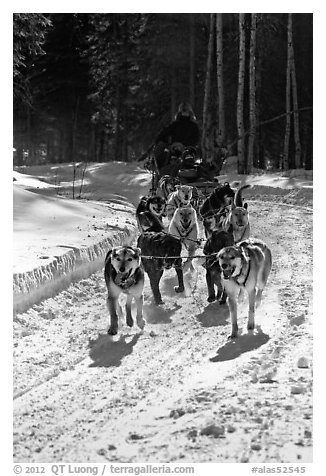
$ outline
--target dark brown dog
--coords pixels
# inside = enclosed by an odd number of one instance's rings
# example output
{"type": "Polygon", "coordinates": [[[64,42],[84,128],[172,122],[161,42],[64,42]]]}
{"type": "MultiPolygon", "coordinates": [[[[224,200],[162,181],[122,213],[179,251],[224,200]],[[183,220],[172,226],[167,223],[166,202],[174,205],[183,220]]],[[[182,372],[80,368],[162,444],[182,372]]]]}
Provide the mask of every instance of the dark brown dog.
{"type": "Polygon", "coordinates": [[[160,231],[164,229],[162,221],[165,211],[166,203],[164,198],[157,195],[147,196],[141,198],[140,202],[137,207],[136,212],[136,216],[139,228],[141,232],[150,231],[160,231]]]}
{"type": "Polygon", "coordinates": [[[203,252],[207,256],[205,265],[206,271],[206,279],[208,294],[207,302],[212,302],[219,299],[220,304],[225,304],[227,296],[221,284],[221,271],[217,257],[217,253],[223,248],[234,244],[234,240],[232,234],[224,231],[213,231],[211,235],[207,240],[204,246],[203,252]],[[217,294],[215,294],[215,284],[217,287],[217,294]]]}
{"type": "Polygon", "coordinates": [[[233,189],[232,189],[227,181],[222,185],[218,185],[215,189],[205,200],[199,209],[200,215],[204,218],[208,212],[218,212],[223,208],[231,204],[233,200],[235,193],[233,189]]]}
{"type": "Polygon", "coordinates": [[[184,292],[184,286],[181,253],[182,245],[180,239],[164,232],[145,232],[138,237],[137,245],[141,250],[143,267],[148,275],[155,302],[157,304],[161,304],[163,303],[159,288],[159,285],[164,269],[175,268],[178,279],[178,286],[174,288],[177,293],[184,292]],[[151,256],[155,258],[146,258],[146,256],[151,256]]]}

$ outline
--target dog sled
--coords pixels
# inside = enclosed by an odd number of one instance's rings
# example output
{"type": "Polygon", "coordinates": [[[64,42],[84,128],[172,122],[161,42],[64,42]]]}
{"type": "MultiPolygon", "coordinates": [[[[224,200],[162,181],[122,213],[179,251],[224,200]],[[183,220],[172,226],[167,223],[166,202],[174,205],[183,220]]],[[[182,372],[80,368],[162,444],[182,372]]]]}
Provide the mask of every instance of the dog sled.
{"type": "MultiPolygon", "coordinates": [[[[144,168],[149,171],[152,175],[151,193],[155,194],[160,180],[165,176],[174,177],[181,185],[191,185],[202,199],[208,196],[215,188],[218,182],[218,175],[225,160],[225,157],[218,164],[214,166],[211,161],[203,161],[201,155],[196,147],[185,147],[180,143],[173,143],[167,151],[168,157],[165,163],[159,168],[152,148],[147,152],[144,163],[144,168]]],[[[143,156],[140,160],[144,160],[143,156]]]]}

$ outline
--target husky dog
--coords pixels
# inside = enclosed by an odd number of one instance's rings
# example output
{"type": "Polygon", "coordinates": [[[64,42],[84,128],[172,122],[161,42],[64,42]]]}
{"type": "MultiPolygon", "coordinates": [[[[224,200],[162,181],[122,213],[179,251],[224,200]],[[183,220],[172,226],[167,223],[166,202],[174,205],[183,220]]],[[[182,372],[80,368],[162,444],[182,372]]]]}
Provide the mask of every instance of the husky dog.
{"type": "Polygon", "coordinates": [[[163,175],[160,179],[158,183],[157,192],[158,195],[163,197],[166,201],[168,199],[169,195],[175,191],[176,189],[176,185],[180,185],[180,181],[179,178],[168,175],[163,175]]]}
{"type": "Polygon", "coordinates": [[[170,222],[176,209],[181,205],[185,206],[190,205],[192,198],[193,190],[193,186],[183,185],[176,185],[175,190],[169,197],[167,201],[167,216],[170,222]]]}
{"type": "Polygon", "coordinates": [[[260,304],[263,290],[266,284],[272,265],[272,255],[270,249],[263,241],[256,239],[250,239],[241,242],[233,246],[225,247],[219,252],[217,256],[221,271],[222,285],[227,293],[232,326],[230,338],[236,338],[238,333],[237,314],[237,300],[241,291],[244,290],[248,293],[249,301],[249,314],[247,326],[248,330],[254,329],[255,325],[255,308],[260,304]]]}
{"type": "Polygon", "coordinates": [[[165,199],[157,195],[146,197],[142,197],[137,207],[136,212],[136,216],[139,229],[141,232],[148,231],[159,231],[163,230],[163,222],[162,222],[165,211],[166,204],[165,199]]]}
{"type": "Polygon", "coordinates": [[[204,201],[200,207],[199,210],[200,215],[204,218],[209,212],[217,213],[222,209],[230,205],[233,200],[235,193],[228,182],[225,182],[223,185],[219,184],[214,190],[204,201]]]}
{"type": "Polygon", "coordinates": [[[136,317],[138,328],[143,329],[145,325],[145,321],[142,314],[143,306],[144,272],[141,264],[140,253],[140,249],[127,246],[120,246],[114,248],[107,253],[105,260],[104,276],[108,292],[107,303],[110,314],[110,327],[108,331],[108,335],[116,335],[118,330],[118,321],[117,310],[119,305],[118,300],[121,293],[127,294],[126,309],[126,322],[129,327],[133,327],[133,320],[131,312],[131,303],[134,298],[137,306],[137,313],[136,317]]]}
{"type": "Polygon", "coordinates": [[[233,233],[235,243],[248,239],[250,236],[250,230],[249,215],[247,203],[242,203],[241,191],[252,186],[248,184],[241,187],[236,191],[232,205],[229,213],[226,219],[222,220],[222,229],[233,233]]]}
{"type": "Polygon", "coordinates": [[[199,237],[199,228],[196,211],[191,205],[184,206],[180,205],[175,211],[172,219],[169,226],[169,233],[175,236],[179,237],[182,243],[188,251],[188,258],[185,263],[186,268],[189,264],[191,269],[194,269],[193,266],[191,257],[195,254],[195,252],[199,245],[198,239],[199,237]]]}
{"type": "Polygon", "coordinates": [[[163,303],[159,287],[161,278],[165,269],[175,268],[178,280],[178,286],[174,288],[175,292],[180,293],[184,291],[184,287],[181,252],[182,246],[180,239],[162,231],[160,232],[144,232],[139,237],[137,243],[141,250],[143,267],[148,275],[155,302],[157,305],[163,303]]]}

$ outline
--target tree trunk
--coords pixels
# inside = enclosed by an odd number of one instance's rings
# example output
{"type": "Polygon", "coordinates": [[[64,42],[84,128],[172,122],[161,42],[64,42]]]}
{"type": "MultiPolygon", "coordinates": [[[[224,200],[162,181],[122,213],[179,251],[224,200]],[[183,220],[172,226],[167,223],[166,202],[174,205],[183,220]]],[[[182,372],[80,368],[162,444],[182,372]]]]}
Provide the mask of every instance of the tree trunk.
{"type": "Polygon", "coordinates": [[[290,66],[292,87],[292,91],[293,107],[294,111],[293,115],[294,127],[295,153],[295,168],[301,168],[302,165],[301,160],[301,146],[299,128],[299,118],[298,105],[297,86],[295,68],[294,48],[293,43],[293,35],[292,18],[292,14],[289,14],[289,31],[290,37],[289,41],[290,53],[290,66]]]}
{"type": "Polygon", "coordinates": [[[248,145],[247,168],[247,174],[250,174],[252,171],[254,159],[254,147],[256,131],[256,42],[257,20],[257,14],[252,12],[251,17],[251,24],[250,47],[250,53],[249,76],[249,105],[250,127],[248,145]]]}
{"type": "Polygon", "coordinates": [[[71,159],[74,163],[76,159],[76,152],[77,146],[76,148],[77,142],[77,123],[78,119],[79,107],[80,97],[78,96],[76,100],[76,101],[73,113],[72,135],[71,140],[71,159]]]}
{"type": "Polygon", "coordinates": [[[176,71],[174,66],[171,66],[170,70],[171,72],[171,119],[173,120],[176,113],[177,106],[176,102],[177,94],[177,82],[176,71]]]}
{"type": "Polygon", "coordinates": [[[190,67],[189,90],[189,97],[190,103],[195,109],[195,37],[194,18],[194,14],[190,13],[189,15],[190,27],[190,67]]]}
{"type": "Polygon", "coordinates": [[[211,13],[210,16],[210,28],[209,35],[208,50],[206,70],[206,76],[204,96],[203,111],[203,119],[202,142],[203,162],[205,163],[207,159],[208,151],[209,146],[208,146],[207,142],[209,130],[208,117],[208,105],[210,93],[211,70],[213,53],[214,27],[215,18],[215,14],[211,13]]]}
{"type": "Polygon", "coordinates": [[[237,105],[237,127],[238,139],[237,143],[238,165],[238,173],[243,174],[245,171],[245,158],[244,123],[244,92],[245,70],[245,14],[241,13],[239,15],[239,63],[238,82],[237,105]]]}
{"type": "Polygon", "coordinates": [[[117,161],[121,160],[121,145],[120,128],[121,100],[121,90],[120,85],[117,85],[116,100],[116,113],[115,128],[115,132],[114,153],[114,160],[117,161]]]}
{"type": "Polygon", "coordinates": [[[217,115],[218,119],[217,142],[218,148],[225,144],[225,121],[224,98],[224,92],[223,69],[223,32],[222,13],[216,13],[216,44],[217,66],[217,81],[218,103],[218,113],[217,115]]]}
{"type": "Polygon", "coordinates": [[[291,55],[291,49],[292,27],[292,14],[288,14],[288,35],[287,58],[286,83],[286,122],[284,143],[283,162],[283,169],[288,171],[289,167],[289,147],[291,127],[291,113],[290,115],[291,107],[291,65],[290,61],[291,55]]]}

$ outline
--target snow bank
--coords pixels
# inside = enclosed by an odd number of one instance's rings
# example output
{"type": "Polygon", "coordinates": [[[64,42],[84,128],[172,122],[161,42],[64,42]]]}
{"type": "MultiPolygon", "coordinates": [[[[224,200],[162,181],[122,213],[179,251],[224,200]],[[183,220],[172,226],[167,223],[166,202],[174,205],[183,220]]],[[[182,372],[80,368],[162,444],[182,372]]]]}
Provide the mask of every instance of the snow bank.
{"type": "Polygon", "coordinates": [[[42,300],[53,296],[70,285],[70,283],[87,277],[94,272],[103,267],[104,259],[108,249],[116,245],[125,244],[131,244],[134,239],[136,232],[136,227],[131,226],[123,231],[116,231],[100,242],[84,248],[75,248],[64,254],[57,257],[51,262],[27,272],[13,274],[14,304],[14,313],[23,312],[33,305],[42,300]]]}

